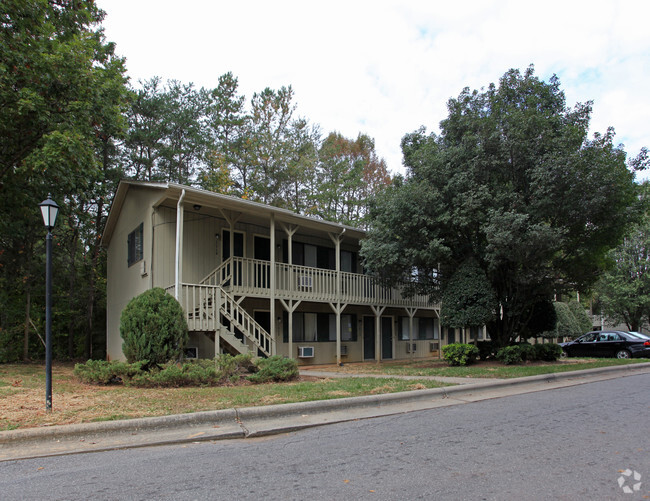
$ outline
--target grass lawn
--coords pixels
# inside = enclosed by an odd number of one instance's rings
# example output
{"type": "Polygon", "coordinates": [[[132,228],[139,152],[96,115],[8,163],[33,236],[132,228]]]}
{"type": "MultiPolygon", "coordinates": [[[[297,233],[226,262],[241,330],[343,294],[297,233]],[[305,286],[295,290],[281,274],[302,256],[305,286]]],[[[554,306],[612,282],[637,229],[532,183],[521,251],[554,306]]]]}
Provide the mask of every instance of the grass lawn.
{"type": "MultiPolygon", "coordinates": [[[[0,431],[20,428],[155,416],[210,410],[329,399],[440,387],[446,384],[425,379],[412,380],[365,378],[304,378],[292,383],[246,384],[217,387],[153,388],[136,388],[120,386],[101,386],[81,383],[73,374],[73,364],[54,363],[53,368],[53,411],[45,413],[45,370],[43,364],[0,364],[0,431]]],[[[505,366],[497,362],[482,362],[466,367],[449,367],[445,361],[427,359],[397,362],[346,364],[342,367],[328,366],[308,367],[314,370],[334,371],[352,374],[368,374],[486,378],[512,378],[556,372],[561,372],[649,361],[642,359],[625,360],[609,359],[566,359],[553,363],[537,362],[514,366],[505,366]]]]}
{"type": "Polygon", "coordinates": [[[0,431],[20,428],[155,416],[231,408],[328,399],[440,387],[446,384],[435,381],[364,378],[325,379],[306,378],[292,383],[247,384],[219,387],[167,388],[137,388],[118,386],[100,386],[81,383],[73,374],[74,364],[55,364],[53,366],[53,408],[51,413],[45,413],[45,369],[43,364],[10,364],[0,365],[0,431]]]}
{"type": "Polygon", "coordinates": [[[599,359],[587,359],[569,358],[553,362],[534,362],[508,366],[495,361],[479,362],[470,366],[460,367],[451,367],[445,361],[428,359],[375,363],[355,363],[345,364],[341,367],[333,366],[317,366],[312,369],[317,370],[355,374],[361,373],[374,374],[413,376],[430,376],[505,379],[552,373],[621,365],[649,362],[649,359],[630,359],[624,360],[603,358],[599,359]]]}

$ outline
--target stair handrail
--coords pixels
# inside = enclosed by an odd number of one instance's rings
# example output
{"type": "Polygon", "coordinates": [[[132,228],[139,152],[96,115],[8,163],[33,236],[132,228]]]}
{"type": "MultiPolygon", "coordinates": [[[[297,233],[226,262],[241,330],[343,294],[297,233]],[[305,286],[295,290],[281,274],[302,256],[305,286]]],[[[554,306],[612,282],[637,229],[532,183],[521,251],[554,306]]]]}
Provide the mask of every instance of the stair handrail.
{"type": "Polygon", "coordinates": [[[233,259],[229,257],[214,269],[199,282],[199,284],[204,285],[212,285],[222,287],[231,279],[233,266],[232,267],[233,259]]]}
{"type": "Polygon", "coordinates": [[[222,300],[220,306],[220,312],[244,334],[258,348],[267,356],[271,356],[274,351],[274,341],[270,334],[228,293],[222,289],[222,300]]]}

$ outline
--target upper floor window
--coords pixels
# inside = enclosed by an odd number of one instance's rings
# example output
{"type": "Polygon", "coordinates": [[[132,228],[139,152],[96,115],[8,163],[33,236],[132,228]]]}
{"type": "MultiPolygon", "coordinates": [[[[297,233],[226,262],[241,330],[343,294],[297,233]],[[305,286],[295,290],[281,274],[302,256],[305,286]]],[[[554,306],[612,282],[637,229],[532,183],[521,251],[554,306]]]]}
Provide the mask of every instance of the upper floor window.
{"type": "Polygon", "coordinates": [[[127,238],[128,254],[127,261],[129,267],[139,261],[143,259],[143,223],[140,223],[136,229],[129,233],[127,238]]]}

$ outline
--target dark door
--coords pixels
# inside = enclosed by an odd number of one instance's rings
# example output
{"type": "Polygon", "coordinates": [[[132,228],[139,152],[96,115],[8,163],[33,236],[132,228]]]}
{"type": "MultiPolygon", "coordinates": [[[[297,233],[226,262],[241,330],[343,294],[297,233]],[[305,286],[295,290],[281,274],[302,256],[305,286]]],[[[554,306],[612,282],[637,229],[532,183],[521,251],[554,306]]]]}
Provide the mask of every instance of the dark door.
{"type": "Polygon", "coordinates": [[[270,287],[270,239],[266,237],[256,236],[254,238],[254,259],[257,261],[265,261],[263,262],[256,262],[254,265],[254,278],[256,287],[266,288],[270,287]]]}
{"type": "MultiPolygon", "coordinates": [[[[244,234],[240,232],[235,232],[234,237],[233,248],[235,257],[244,257],[244,234]]],[[[223,261],[226,261],[230,256],[230,230],[223,230],[222,247],[222,251],[223,261]]],[[[242,265],[240,261],[232,270],[227,270],[228,272],[232,272],[234,285],[242,285],[242,265]]],[[[224,285],[230,285],[228,282],[224,285]]]]}
{"type": "Polygon", "coordinates": [[[393,342],[392,329],[393,321],[392,317],[381,317],[381,332],[382,354],[382,359],[393,359],[393,342]]]}
{"type": "Polygon", "coordinates": [[[375,328],[374,330],[375,321],[374,317],[368,316],[363,316],[363,340],[364,360],[375,360],[375,328]]]}

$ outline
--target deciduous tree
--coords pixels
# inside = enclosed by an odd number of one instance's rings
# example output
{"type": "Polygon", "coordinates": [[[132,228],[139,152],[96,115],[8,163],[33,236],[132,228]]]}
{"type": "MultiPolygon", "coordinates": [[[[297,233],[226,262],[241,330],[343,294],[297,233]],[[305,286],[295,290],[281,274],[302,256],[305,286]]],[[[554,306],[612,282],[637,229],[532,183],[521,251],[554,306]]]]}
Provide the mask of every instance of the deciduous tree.
{"type": "Polygon", "coordinates": [[[437,301],[444,284],[467,259],[474,259],[485,275],[494,295],[494,316],[486,323],[491,339],[505,345],[523,331],[532,314],[532,305],[564,290],[584,290],[596,280],[603,267],[607,251],[619,243],[630,221],[635,200],[634,174],[626,167],[624,151],[613,144],[613,130],[587,138],[592,103],[567,108],[558,78],[540,81],[531,66],[523,74],[516,70],[507,71],[498,84],[481,91],[465,89],[458,98],[448,101],[448,117],[440,123],[441,134],[427,134],[424,128],[404,137],[402,145],[408,177],[376,202],[371,212],[371,228],[362,250],[366,265],[377,274],[396,280],[410,276],[437,301]]]}

